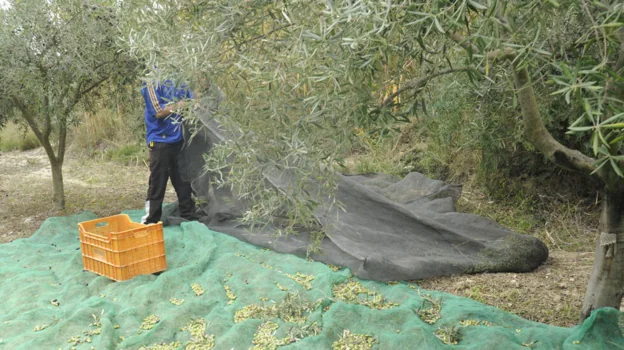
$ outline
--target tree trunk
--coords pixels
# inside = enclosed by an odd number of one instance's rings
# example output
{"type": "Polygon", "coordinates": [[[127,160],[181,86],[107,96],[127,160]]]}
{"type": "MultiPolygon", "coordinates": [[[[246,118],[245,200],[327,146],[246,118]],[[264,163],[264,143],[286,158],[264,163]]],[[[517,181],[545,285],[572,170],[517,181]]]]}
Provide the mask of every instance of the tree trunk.
{"type": "Polygon", "coordinates": [[[581,314],[581,320],[588,318],[593,310],[603,307],[611,307],[619,309],[624,293],[624,191],[620,189],[616,191],[607,188],[603,191],[602,210],[600,221],[600,238],[597,244],[593,269],[588,285],[581,314]]]}
{"type": "Polygon", "coordinates": [[[62,171],[62,163],[56,160],[50,159],[51,168],[52,172],[53,188],[53,199],[56,211],[65,209],[65,204],[64,187],[62,171]]]}

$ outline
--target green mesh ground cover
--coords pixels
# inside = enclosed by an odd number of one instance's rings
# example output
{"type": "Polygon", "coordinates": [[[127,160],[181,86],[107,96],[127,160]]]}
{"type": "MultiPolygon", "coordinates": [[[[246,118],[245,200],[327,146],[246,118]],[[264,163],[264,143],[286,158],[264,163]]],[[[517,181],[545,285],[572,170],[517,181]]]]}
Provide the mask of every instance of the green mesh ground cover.
{"type": "MultiPolygon", "coordinates": [[[[115,282],[83,270],[77,230],[77,222],[95,219],[94,215],[86,213],[81,215],[48,219],[32,237],[0,245],[0,349],[7,349],[212,349],[332,349],[506,349],[624,349],[624,340],[617,325],[619,310],[600,309],[581,325],[574,328],[561,328],[533,322],[471,300],[442,293],[426,291],[407,283],[389,284],[351,279],[350,272],[292,256],[260,249],[223,234],[211,231],[197,222],[164,229],[169,270],[157,276],[141,276],[125,282],[115,282]]],[[[141,212],[128,212],[135,221],[139,219],[141,212]]]]}

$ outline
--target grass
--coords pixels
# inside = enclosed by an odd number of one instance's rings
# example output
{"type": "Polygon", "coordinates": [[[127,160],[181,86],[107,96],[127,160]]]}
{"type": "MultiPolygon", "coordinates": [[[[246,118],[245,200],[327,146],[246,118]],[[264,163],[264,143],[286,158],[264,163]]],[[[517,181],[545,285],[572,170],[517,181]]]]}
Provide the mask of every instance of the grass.
{"type": "Polygon", "coordinates": [[[118,144],[121,141],[128,141],[134,139],[131,129],[135,123],[129,123],[127,118],[109,109],[99,109],[94,113],[85,112],[79,120],[78,125],[72,129],[72,145],[78,149],[88,152],[92,152],[118,144]]]}
{"type": "Polygon", "coordinates": [[[33,149],[39,147],[39,142],[34,133],[29,129],[14,123],[7,123],[0,131],[0,151],[6,152],[11,151],[24,151],[33,149]]]}
{"type": "Polygon", "coordinates": [[[126,145],[122,145],[117,148],[109,149],[111,150],[106,151],[104,155],[105,159],[114,161],[115,162],[126,165],[134,165],[147,164],[149,160],[149,156],[147,150],[145,146],[140,146],[136,144],[128,144],[126,145]]]}
{"type": "Polygon", "coordinates": [[[469,185],[465,187],[462,196],[457,204],[457,211],[465,212],[487,217],[516,232],[535,236],[539,238],[551,249],[565,250],[571,252],[583,252],[592,251],[598,235],[599,208],[596,204],[588,205],[578,198],[568,197],[555,199],[551,197],[540,198],[536,199],[524,194],[517,194],[506,199],[494,199],[484,194],[482,190],[469,185]]]}
{"type": "Polygon", "coordinates": [[[352,154],[346,159],[342,173],[349,173],[364,174],[373,173],[384,173],[394,175],[403,176],[413,169],[397,160],[400,153],[390,139],[385,139],[379,140],[371,138],[361,133],[358,137],[362,147],[359,151],[352,154]]]}
{"type": "Polygon", "coordinates": [[[149,158],[144,142],[143,134],[144,130],[143,120],[139,118],[130,118],[110,109],[103,108],[93,113],[84,112],[78,125],[71,130],[72,136],[72,146],[73,151],[83,156],[105,160],[111,160],[117,163],[127,165],[136,165],[145,164],[149,158]]]}
{"type": "MultiPolygon", "coordinates": [[[[109,160],[126,165],[135,165],[146,164],[149,158],[146,147],[142,146],[143,138],[142,134],[143,128],[141,119],[130,120],[110,110],[104,109],[94,113],[84,113],[79,120],[78,125],[69,129],[71,142],[69,145],[75,153],[91,158],[99,157],[103,160],[109,160]]],[[[40,146],[35,134],[27,127],[10,122],[0,130],[0,152],[32,150],[40,146]]]]}

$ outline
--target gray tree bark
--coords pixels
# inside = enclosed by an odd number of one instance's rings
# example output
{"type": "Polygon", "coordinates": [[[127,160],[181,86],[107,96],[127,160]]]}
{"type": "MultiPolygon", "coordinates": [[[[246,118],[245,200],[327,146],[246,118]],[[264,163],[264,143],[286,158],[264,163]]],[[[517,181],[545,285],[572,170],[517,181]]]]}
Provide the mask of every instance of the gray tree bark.
{"type": "MultiPolygon", "coordinates": [[[[589,281],[581,314],[581,321],[588,317],[593,310],[602,307],[610,307],[619,308],[624,292],[624,190],[620,185],[623,180],[603,171],[598,175],[606,185],[603,193],[600,226],[600,237],[596,250],[593,270],[589,281]]],[[[561,167],[582,172],[587,174],[595,169],[595,160],[575,150],[569,149],[555,140],[545,127],[538,110],[530,78],[526,67],[521,68],[515,67],[515,81],[519,103],[523,116],[525,138],[554,163],[561,167]]]]}
{"type": "Polygon", "coordinates": [[[581,314],[582,320],[590,316],[592,311],[601,307],[611,307],[619,309],[624,295],[624,190],[611,190],[605,189],[602,200],[602,211],[600,221],[600,236],[596,249],[593,269],[589,281],[581,314]]]}
{"type": "Polygon", "coordinates": [[[53,200],[56,211],[61,210],[65,208],[65,201],[64,186],[62,170],[62,164],[56,160],[50,159],[51,168],[52,172],[53,190],[53,200]]]}

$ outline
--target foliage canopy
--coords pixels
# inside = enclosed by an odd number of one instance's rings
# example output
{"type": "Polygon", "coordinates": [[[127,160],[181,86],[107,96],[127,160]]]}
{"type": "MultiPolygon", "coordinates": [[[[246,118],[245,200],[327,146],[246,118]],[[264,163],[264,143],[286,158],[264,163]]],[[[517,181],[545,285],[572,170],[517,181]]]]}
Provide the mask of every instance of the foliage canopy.
{"type": "MultiPolygon", "coordinates": [[[[207,76],[227,94],[224,123],[251,132],[219,148],[213,155],[215,170],[232,164],[229,180],[248,196],[271,192],[257,182],[266,166],[293,169],[303,184],[307,178],[321,181],[330,190],[335,184],[331,173],[353,143],[358,132],[382,136],[413,116],[427,115],[427,100],[436,97],[424,95],[428,84],[445,75],[454,76],[448,89],[471,90],[479,97],[496,90],[501,101],[490,101],[490,107],[520,112],[522,91],[517,84],[517,72],[526,71],[525,82],[560,99],[564,109],[540,111],[534,109],[534,118],[525,121],[525,137],[549,158],[564,167],[594,171],[600,169],[621,176],[624,106],[621,94],[614,94],[624,83],[616,68],[622,65],[621,49],[624,6],[616,1],[569,0],[565,1],[430,0],[424,1],[198,1],[144,1],[136,7],[137,21],[126,28],[125,45],[136,55],[146,60],[149,66],[158,66],[160,73],[196,82],[198,75],[207,76]],[[552,114],[564,114],[579,142],[589,133],[592,139],[581,148],[597,160],[569,149],[550,137],[543,124],[552,114]]],[[[280,200],[268,201],[264,203],[276,203],[252,215],[258,217],[273,211],[282,204],[280,200]]],[[[303,185],[292,192],[291,202],[307,197],[303,185]]]]}

